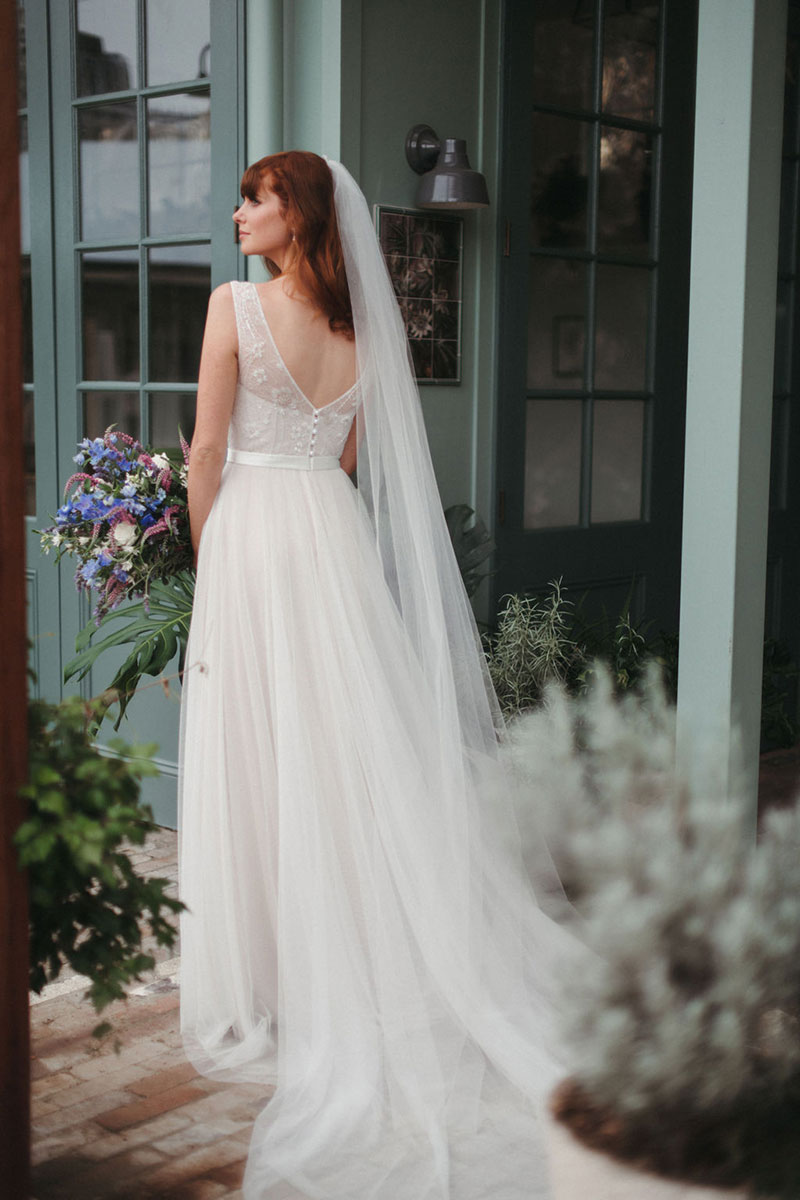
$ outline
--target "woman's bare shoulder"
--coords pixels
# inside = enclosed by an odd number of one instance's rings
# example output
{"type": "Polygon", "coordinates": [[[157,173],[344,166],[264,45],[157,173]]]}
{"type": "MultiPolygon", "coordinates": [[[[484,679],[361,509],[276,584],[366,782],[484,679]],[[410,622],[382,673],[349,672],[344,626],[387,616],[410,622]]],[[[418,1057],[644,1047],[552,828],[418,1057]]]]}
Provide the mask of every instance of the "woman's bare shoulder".
{"type": "Polygon", "coordinates": [[[219,285],[212,290],[209,299],[206,326],[206,335],[229,343],[233,349],[238,345],[238,338],[232,288],[230,282],[219,285]]]}

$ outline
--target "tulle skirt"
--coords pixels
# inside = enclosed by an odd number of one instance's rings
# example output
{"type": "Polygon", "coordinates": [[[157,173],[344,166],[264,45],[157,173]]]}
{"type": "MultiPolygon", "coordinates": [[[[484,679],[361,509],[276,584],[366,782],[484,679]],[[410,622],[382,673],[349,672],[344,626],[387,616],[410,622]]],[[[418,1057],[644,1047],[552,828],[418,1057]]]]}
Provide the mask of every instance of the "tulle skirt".
{"type": "Polygon", "coordinates": [[[525,1200],[547,1195],[535,1109],[560,1071],[553,1040],[551,974],[562,945],[557,928],[541,913],[521,864],[518,837],[496,761],[472,757],[443,733],[436,687],[419,669],[376,555],[372,533],[349,478],[340,470],[302,471],[228,463],[202,538],[195,603],[185,669],[181,728],[180,895],[189,908],[181,922],[181,1025],[187,1054],[201,1074],[277,1086],[254,1125],[244,1186],[248,1200],[525,1200]]]}

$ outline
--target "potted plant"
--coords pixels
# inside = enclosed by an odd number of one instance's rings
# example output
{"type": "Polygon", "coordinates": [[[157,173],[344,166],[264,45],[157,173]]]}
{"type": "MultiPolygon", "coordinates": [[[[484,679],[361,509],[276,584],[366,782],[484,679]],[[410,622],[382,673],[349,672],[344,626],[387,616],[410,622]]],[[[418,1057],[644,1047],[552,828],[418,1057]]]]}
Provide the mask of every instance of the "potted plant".
{"type": "MultiPolygon", "coordinates": [[[[143,937],[149,931],[159,945],[172,948],[178,934],[171,918],[186,907],[181,901],[168,895],[169,879],[140,877],[125,848],[141,846],[147,833],[155,829],[151,809],[140,801],[140,779],[157,771],[148,757],[153,747],[133,747],[119,740],[110,743],[111,754],[101,753],[90,737],[98,718],[95,706],[75,697],[56,705],[34,700],[29,707],[30,772],[23,794],[28,800],[28,816],[15,833],[20,866],[27,869],[29,889],[30,952],[30,988],[37,993],[58,976],[65,963],[90,980],[86,995],[99,1014],[112,1000],[125,998],[125,985],[156,965],[153,956],[143,950],[143,937]]],[[[104,1036],[112,1027],[105,1021],[92,1030],[95,1037],[104,1036]]]]}
{"type": "Polygon", "coordinates": [[[589,697],[575,701],[551,689],[542,708],[520,718],[511,729],[510,746],[525,788],[557,801],[537,817],[571,902],[583,948],[563,978],[563,1032],[570,1059],[569,1075],[551,1097],[551,1173],[555,1200],[698,1200],[713,1196],[799,1197],[800,1191],[800,818],[797,808],[767,814],[757,844],[743,830],[741,797],[708,772],[703,788],[688,789],[675,767],[675,713],[652,674],[640,697],[615,698],[609,678],[601,675],[589,697]]]}

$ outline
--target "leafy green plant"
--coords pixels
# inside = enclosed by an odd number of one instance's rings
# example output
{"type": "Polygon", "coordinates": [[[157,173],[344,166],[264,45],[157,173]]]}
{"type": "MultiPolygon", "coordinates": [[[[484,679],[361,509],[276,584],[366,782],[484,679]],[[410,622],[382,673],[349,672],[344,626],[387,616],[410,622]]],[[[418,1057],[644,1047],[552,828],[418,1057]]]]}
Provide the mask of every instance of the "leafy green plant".
{"type": "Polygon", "coordinates": [[[512,729],[512,748],[538,810],[544,836],[580,916],[573,926],[582,947],[563,977],[559,1004],[573,1075],[557,1090],[554,1113],[588,1144],[657,1173],[714,1185],[749,1188],[750,1194],[795,1200],[800,1193],[800,834],[799,808],[768,813],[758,843],[743,838],[744,798],[722,771],[690,786],[676,768],[674,709],[651,670],[640,694],[616,695],[611,675],[599,673],[587,696],[569,697],[564,690],[549,693],[545,705],[521,717],[512,729]]]}
{"type": "MultiPolygon", "coordinates": [[[[617,617],[605,613],[591,620],[584,618],[581,605],[571,603],[560,580],[549,583],[550,591],[542,597],[506,596],[495,633],[485,639],[489,670],[505,715],[512,716],[540,703],[543,687],[553,681],[565,683],[574,695],[587,691],[599,673],[609,674],[617,695],[639,687],[654,664],[659,668],[662,681],[672,699],[677,695],[678,635],[664,631],[652,632],[651,622],[634,622],[627,601],[617,617]]],[[[796,714],[798,668],[785,644],[768,637],[765,641],[761,727],[762,749],[794,746],[800,731],[796,714]]]]}
{"type": "Polygon", "coordinates": [[[468,596],[473,596],[481,582],[490,573],[482,569],[486,561],[495,550],[495,542],[482,519],[467,504],[458,504],[448,508],[444,514],[456,558],[468,596]]]}
{"type": "Polygon", "coordinates": [[[162,674],[177,653],[181,670],[191,618],[194,591],[194,571],[185,571],[173,577],[168,583],[156,582],[151,584],[149,603],[142,601],[112,610],[96,625],[93,621],[83,629],[76,640],[77,655],[65,667],[65,681],[84,678],[100,656],[113,647],[132,644],[132,649],[110,682],[96,710],[96,720],[99,725],[112,703],[119,702],[119,710],[115,724],[117,730],[128,704],[144,675],[155,676],[162,674]],[[112,632],[106,632],[112,625],[116,625],[112,632]]]}
{"type": "Polygon", "coordinates": [[[560,581],[552,581],[549,595],[541,598],[511,594],[504,598],[505,603],[499,617],[497,632],[490,641],[487,655],[490,675],[502,709],[506,715],[512,715],[539,703],[546,685],[555,681],[565,682],[573,678],[583,661],[582,652],[570,634],[573,606],[563,595],[560,581]]]}
{"type": "MultiPolygon", "coordinates": [[[[101,754],[91,740],[91,729],[98,716],[94,707],[75,697],[55,706],[38,701],[30,704],[30,781],[22,791],[29,803],[29,815],[14,834],[20,863],[29,872],[30,988],[37,993],[58,976],[65,963],[91,981],[86,995],[98,1013],[113,1000],[125,998],[125,985],[156,965],[153,956],[142,949],[146,925],[160,946],[173,947],[177,934],[169,918],[186,907],[182,902],[165,894],[171,881],[159,878],[145,879],[137,875],[125,849],[125,843],[138,847],[155,828],[150,807],[139,801],[140,780],[157,772],[148,757],[154,748],[131,746],[118,739],[109,745],[114,754],[101,754]]],[[[105,1021],[93,1030],[95,1037],[106,1034],[111,1026],[105,1021]]]]}

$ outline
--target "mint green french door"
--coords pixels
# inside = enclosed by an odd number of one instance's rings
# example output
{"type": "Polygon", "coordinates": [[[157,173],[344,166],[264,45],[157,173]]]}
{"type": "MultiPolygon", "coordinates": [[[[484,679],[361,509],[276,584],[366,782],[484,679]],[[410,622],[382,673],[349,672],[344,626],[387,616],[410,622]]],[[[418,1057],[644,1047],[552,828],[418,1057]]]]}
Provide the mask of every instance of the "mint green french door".
{"type": "MultiPolygon", "coordinates": [[[[193,427],[198,363],[207,298],[212,286],[238,275],[239,262],[230,219],[243,163],[243,4],[241,0],[28,0],[20,6],[28,87],[27,106],[21,110],[28,123],[31,380],[26,383],[30,433],[28,455],[35,468],[30,529],[41,528],[56,508],[80,438],[100,434],[111,425],[163,450],[177,447],[179,427],[188,439],[193,427]]],[[[39,554],[34,532],[29,538],[29,584],[36,663],[43,693],[56,695],[64,664],[74,655],[75,635],[89,618],[89,602],[76,594],[69,561],[58,570],[39,554]]],[[[174,824],[179,688],[176,680],[144,690],[132,703],[122,730],[129,741],[157,742],[161,774],[147,793],[161,823],[174,824]]],[[[117,663],[100,660],[85,685],[87,696],[104,690],[117,663]]]]}

